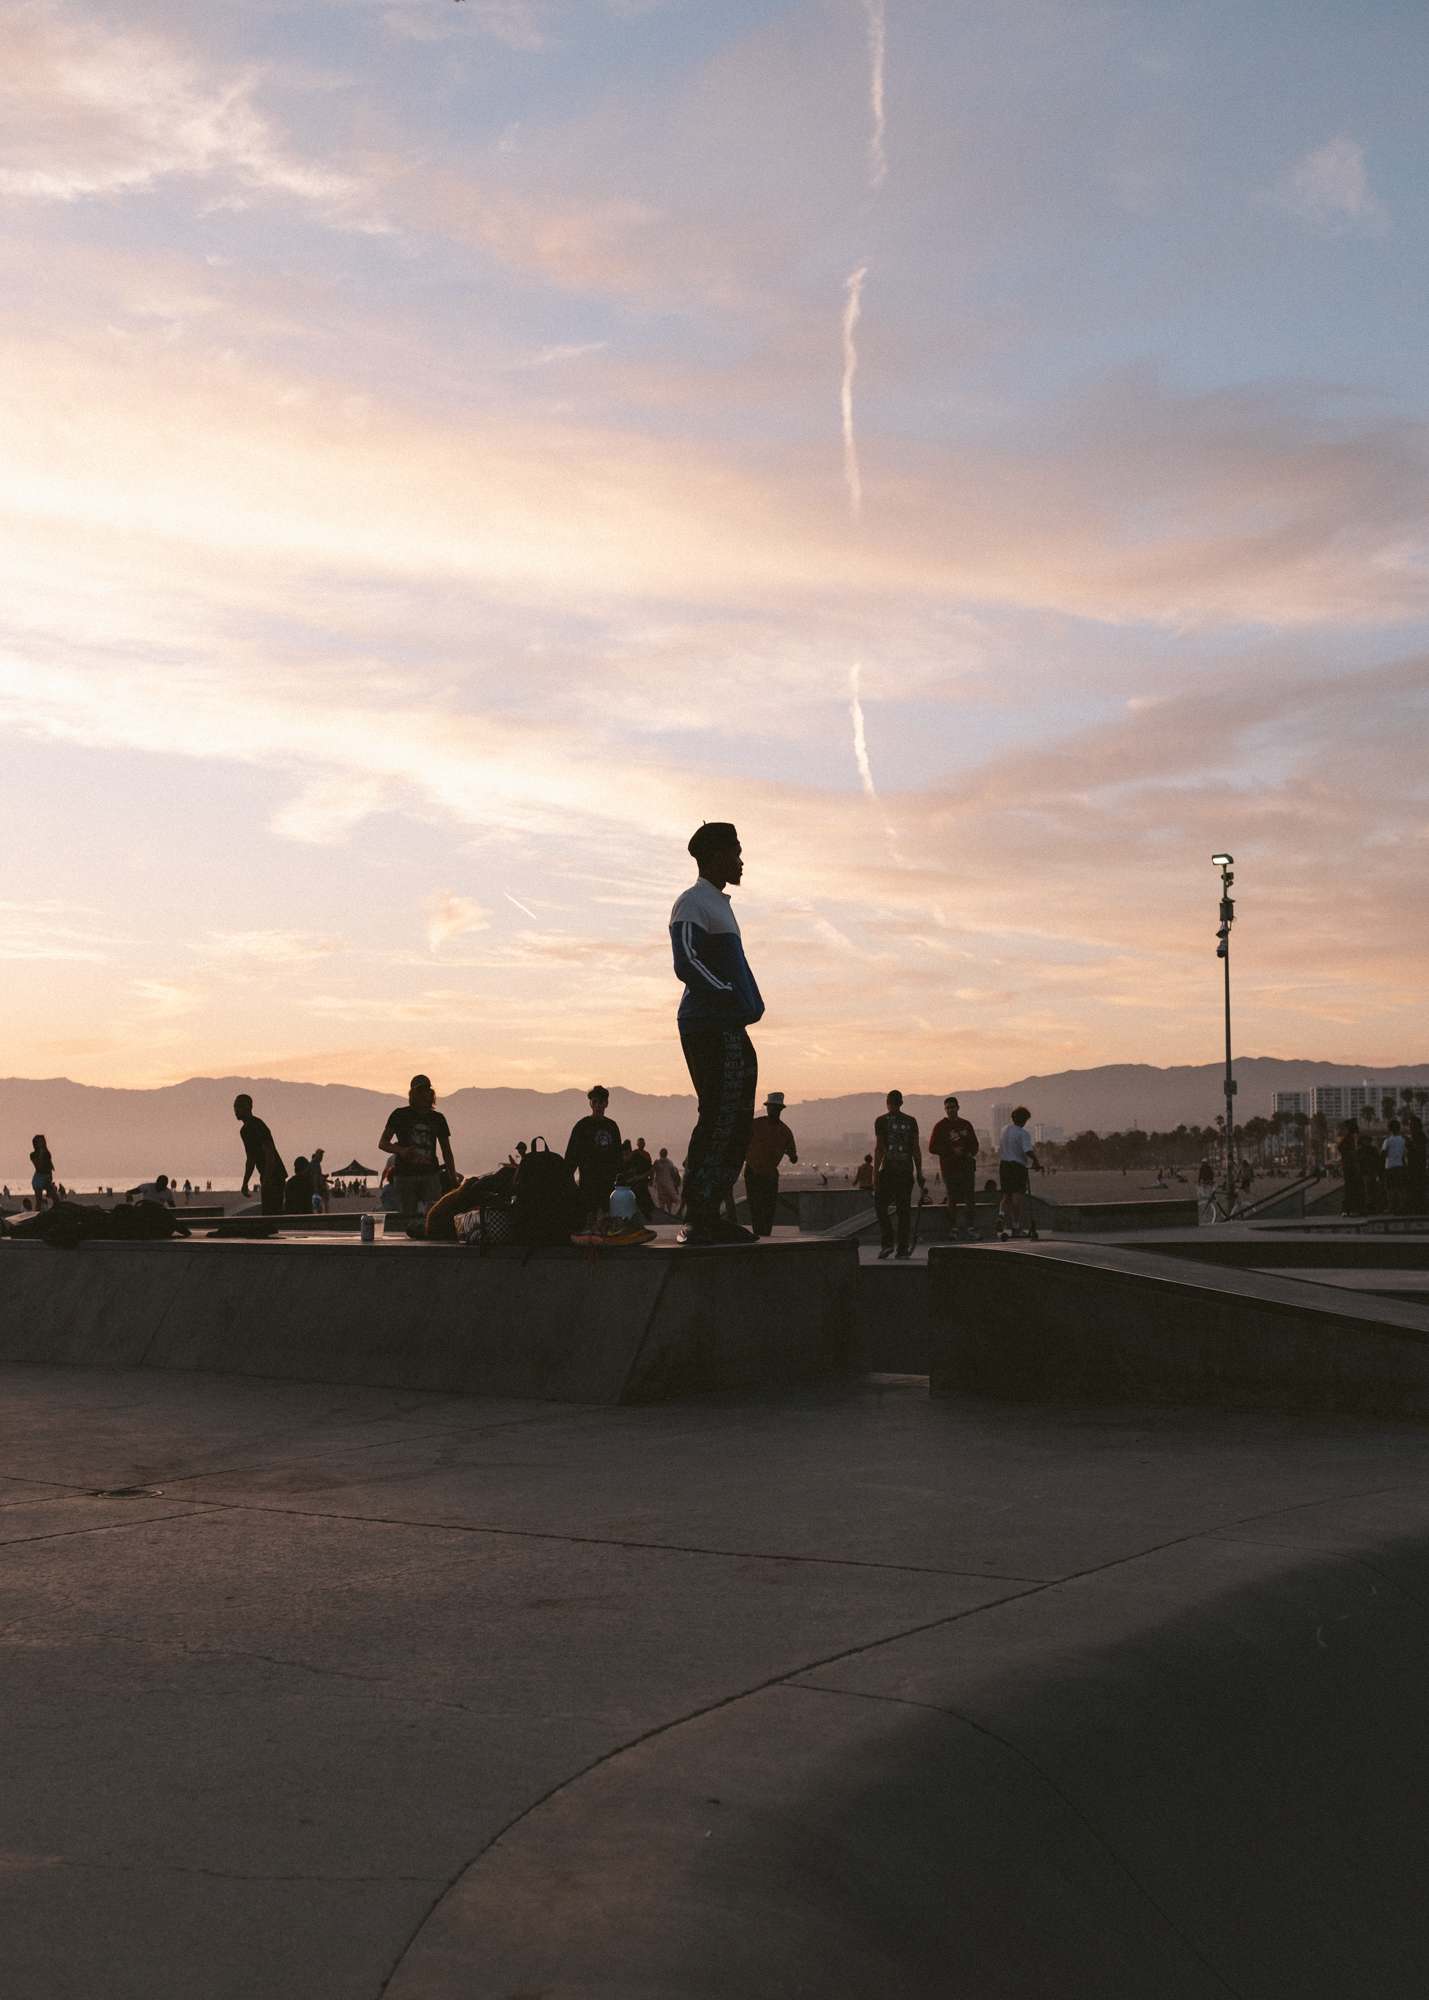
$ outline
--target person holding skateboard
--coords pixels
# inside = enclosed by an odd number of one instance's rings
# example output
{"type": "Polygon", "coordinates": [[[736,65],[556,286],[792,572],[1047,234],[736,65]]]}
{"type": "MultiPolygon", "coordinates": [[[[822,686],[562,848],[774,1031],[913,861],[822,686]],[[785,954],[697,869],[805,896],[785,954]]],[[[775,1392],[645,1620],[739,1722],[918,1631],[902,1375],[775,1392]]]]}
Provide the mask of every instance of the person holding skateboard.
{"type": "Polygon", "coordinates": [[[921,1201],[927,1192],[921,1164],[921,1152],[917,1121],[902,1111],[903,1093],[893,1089],[886,1097],[887,1111],[875,1121],[874,1185],[875,1207],[881,1234],[880,1261],[894,1255],[903,1260],[911,1255],[910,1229],[911,1191],[916,1177],[921,1201]]]}

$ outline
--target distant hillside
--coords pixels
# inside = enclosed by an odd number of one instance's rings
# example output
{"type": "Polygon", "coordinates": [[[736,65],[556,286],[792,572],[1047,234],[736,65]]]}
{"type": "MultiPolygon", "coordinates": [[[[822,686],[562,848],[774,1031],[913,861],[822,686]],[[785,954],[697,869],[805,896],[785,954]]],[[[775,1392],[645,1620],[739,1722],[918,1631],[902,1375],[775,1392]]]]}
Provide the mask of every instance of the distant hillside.
{"type": "MultiPolygon", "coordinates": [[[[80,1085],[66,1079],[0,1079],[0,1177],[23,1186],[31,1134],[46,1132],[62,1176],[104,1178],[158,1170],[201,1178],[233,1177],[243,1165],[230,1103],[239,1090],[251,1093],[288,1160],[321,1144],[334,1168],[354,1156],[377,1167],[376,1141],[397,1095],[346,1086],[230,1077],[193,1079],[161,1089],[137,1090],[80,1085]]],[[[961,1091],[964,1114],[986,1129],[994,1102],[1026,1102],[1037,1119],[1076,1129],[1169,1129],[1180,1123],[1210,1123],[1222,1106],[1220,1065],[1168,1067],[1117,1065],[1024,1078],[995,1088],[961,1091]]],[[[459,1165],[479,1168],[505,1155],[517,1139],[539,1133],[559,1147],[586,1106],[581,1092],[465,1088],[441,1099],[453,1129],[459,1165]]],[[[1273,1091],[1303,1089],[1314,1083],[1390,1076],[1429,1087],[1429,1064],[1363,1065],[1250,1057],[1235,1063],[1241,1118],[1267,1114],[1273,1091]]],[[[869,1135],[885,1094],[879,1090],[791,1103],[787,1114],[806,1159],[846,1157],[849,1135],[869,1135]]],[[[691,1097],[639,1094],[612,1085],[612,1112],[624,1132],[681,1157],[694,1115],[691,1097]]],[[[926,1128],[941,1112],[941,1098],[910,1092],[907,1106],[926,1128]]]]}

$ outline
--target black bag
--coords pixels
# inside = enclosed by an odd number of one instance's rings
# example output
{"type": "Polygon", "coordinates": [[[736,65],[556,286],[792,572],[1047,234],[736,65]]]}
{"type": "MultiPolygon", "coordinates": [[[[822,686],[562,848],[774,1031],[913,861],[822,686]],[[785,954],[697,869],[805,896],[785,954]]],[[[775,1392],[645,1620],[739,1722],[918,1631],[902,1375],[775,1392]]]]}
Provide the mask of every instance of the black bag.
{"type": "Polygon", "coordinates": [[[543,1137],[534,1138],[516,1173],[514,1188],[515,1242],[526,1247],[552,1247],[568,1243],[580,1220],[581,1206],[572,1173],[563,1156],[551,1151],[543,1137]]]}
{"type": "Polygon", "coordinates": [[[488,1250],[513,1245],[515,1240],[515,1207],[510,1197],[494,1196],[486,1199],[479,1205],[454,1217],[454,1233],[456,1241],[484,1255],[488,1250]]]}

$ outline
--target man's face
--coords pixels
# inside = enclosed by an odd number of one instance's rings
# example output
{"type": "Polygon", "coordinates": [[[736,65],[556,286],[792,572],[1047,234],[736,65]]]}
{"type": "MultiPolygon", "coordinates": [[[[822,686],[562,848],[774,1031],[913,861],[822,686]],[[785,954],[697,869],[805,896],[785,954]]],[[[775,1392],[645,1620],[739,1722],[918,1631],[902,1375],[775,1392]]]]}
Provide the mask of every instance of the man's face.
{"type": "Polygon", "coordinates": [[[951,1117],[956,1117],[959,1112],[959,1101],[955,1098],[950,1098],[945,1101],[945,1111],[951,1117]]]}
{"type": "Polygon", "coordinates": [[[608,1100],[603,1094],[593,1092],[588,1095],[588,1100],[593,1115],[600,1116],[605,1114],[608,1100]]]}
{"type": "Polygon", "coordinates": [[[738,839],[710,849],[707,864],[710,873],[726,883],[738,884],[741,880],[743,871],[742,847],[738,839]]]}
{"type": "Polygon", "coordinates": [[[247,1117],[252,1109],[251,1100],[244,1097],[239,1097],[234,1100],[233,1109],[235,1117],[241,1120],[247,1117]]]}

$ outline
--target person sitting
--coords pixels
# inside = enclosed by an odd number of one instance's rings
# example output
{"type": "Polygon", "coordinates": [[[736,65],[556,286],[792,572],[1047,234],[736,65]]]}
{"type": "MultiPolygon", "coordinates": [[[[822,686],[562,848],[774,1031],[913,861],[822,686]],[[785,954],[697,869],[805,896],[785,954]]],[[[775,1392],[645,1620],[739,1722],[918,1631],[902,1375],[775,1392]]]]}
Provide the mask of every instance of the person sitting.
{"type": "Polygon", "coordinates": [[[285,1185],[282,1213],[289,1215],[310,1215],[313,1211],[314,1184],[309,1160],[304,1156],[296,1156],[293,1171],[288,1177],[285,1185]]]}
{"type": "Polygon", "coordinates": [[[132,1198],[141,1201],[150,1201],[171,1207],[175,1206],[175,1197],[167,1175],[161,1173],[151,1181],[140,1184],[128,1192],[126,1199],[132,1198]]]}

